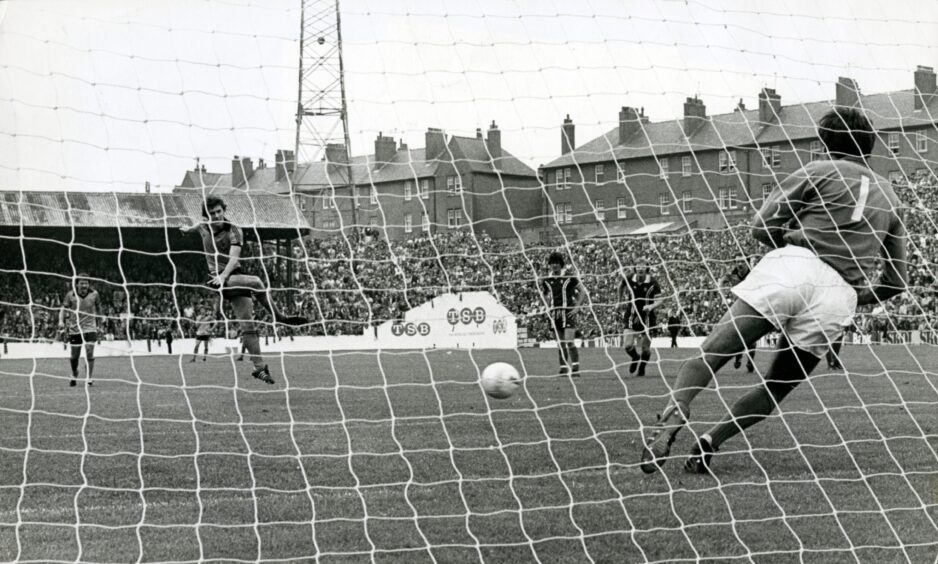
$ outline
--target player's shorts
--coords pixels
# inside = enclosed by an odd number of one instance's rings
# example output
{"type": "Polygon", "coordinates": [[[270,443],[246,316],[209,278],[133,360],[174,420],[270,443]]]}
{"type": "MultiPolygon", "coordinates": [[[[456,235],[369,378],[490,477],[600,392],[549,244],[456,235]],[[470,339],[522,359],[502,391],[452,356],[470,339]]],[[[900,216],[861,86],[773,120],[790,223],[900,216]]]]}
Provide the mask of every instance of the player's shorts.
{"type": "Polygon", "coordinates": [[[196,338],[197,341],[209,341],[211,337],[210,335],[197,335],[196,338]]]}
{"type": "Polygon", "coordinates": [[[799,246],[789,245],[767,253],[752,270],[745,280],[732,288],[734,294],[761,314],[786,336],[791,344],[819,357],[823,357],[831,343],[838,339],[845,325],[854,316],[857,304],[857,293],[833,268],[822,261],[810,250],[799,246]]]}
{"type": "Polygon", "coordinates": [[[84,333],[70,333],[68,337],[69,342],[71,345],[94,344],[98,341],[96,332],[86,332],[84,333]]]}
{"type": "Polygon", "coordinates": [[[576,315],[566,312],[558,312],[553,317],[553,324],[554,328],[560,336],[563,336],[564,331],[567,329],[576,329],[576,315]]]}
{"type": "Polygon", "coordinates": [[[656,327],[656,315],[653,311],[637,315],[633,313],[630,317],[627,327],[627,331],[638,332],[645,333],[656,327]]]}

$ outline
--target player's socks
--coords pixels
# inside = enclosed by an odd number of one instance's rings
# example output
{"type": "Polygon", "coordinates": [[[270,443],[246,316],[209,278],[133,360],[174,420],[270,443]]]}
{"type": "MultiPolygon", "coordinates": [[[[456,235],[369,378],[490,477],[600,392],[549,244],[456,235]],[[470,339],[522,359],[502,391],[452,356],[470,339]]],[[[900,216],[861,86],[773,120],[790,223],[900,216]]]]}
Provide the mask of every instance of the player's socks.
{"type": "Polygon", "coordinates": [[[571,344],[569,347],[569,352],[571,363],[571,377],[579,377],[580,375],[579,353],[578,349],[575,345],[571,344]]]}
{"type": "Polygon", "coordinates": [[[87,378],[89,382],[89,386],[93,376],[94,367],[95,363],[95,360],[96,359],[92,358],[87,360],[87,378]]]}
{"type": "Polygon", "coordinates": [[[748,352],[748,357],[746,366],[749,373],[751,373],[755,371],[754,361],[756,353],[755,349],[753,349],[748,352]]]}
{"type": "Polygon", "coordinates": [[[256,371],[265,367],[260,347],[259,337],[256,331],[246,331],[242,333],[242,341],[247,349],[249,358],[254,365],[256,371]]]}
{"type": "Polygon", "coordinates": [[[646,366],[649,360],[651,355],[650,351],[646,350],[641,355],[641,359],[639,363],[637,376],[641,377],[645,376],[646,372],[645,373],[646,366]]]}
{"type": "Polygon", "coordinates": [[[78,376],[80,358],[70,357],[70,364],[73,378],[77,378],[78,376]]]}
{"type": "Polygon", "coordinates": [[[629,372],[634,373],[638,366],[638,362],[640,359],[640,355],[636,351],[635,347],[626,347],[625,350],[631,359],[629,367],[629,372]]]}
{"type": "Polygon", "coordinates": [[[738,369],[742,366],[741,365],[742,354],[739,354],[735,356],[734,361],[734,369],[738,369]]]}

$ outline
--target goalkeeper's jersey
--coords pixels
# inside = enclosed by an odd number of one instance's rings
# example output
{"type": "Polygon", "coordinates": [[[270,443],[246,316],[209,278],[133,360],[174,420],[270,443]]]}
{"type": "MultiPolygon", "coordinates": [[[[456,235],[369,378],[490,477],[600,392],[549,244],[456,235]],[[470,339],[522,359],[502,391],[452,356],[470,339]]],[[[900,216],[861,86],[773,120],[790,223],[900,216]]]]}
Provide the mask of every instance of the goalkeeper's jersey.
{"type": "Polygon", "coordinates": [[[845,158],[810,162],[787,178],[773,190],[755,217],[753,224],[754,229],[783,227],[788,229],[783,238],[786,243],[810,249],[823,261],[836,270],[847,283],[858,288],[865,287],[875,280],[876,265],[884,255],[884,240],[889,236],[904,239],[905,234],[900,215],[900,203],[889,182],[856,159],[845,158]]]}

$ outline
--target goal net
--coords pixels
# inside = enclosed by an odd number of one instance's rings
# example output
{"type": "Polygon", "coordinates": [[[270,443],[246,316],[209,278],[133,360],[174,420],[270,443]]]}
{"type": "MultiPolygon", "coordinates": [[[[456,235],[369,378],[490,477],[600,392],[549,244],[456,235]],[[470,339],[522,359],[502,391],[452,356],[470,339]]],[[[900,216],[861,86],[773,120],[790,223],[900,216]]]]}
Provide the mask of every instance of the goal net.
{"type": "Polygon", "coordinates": [[[936,295],[938,114],[934,35],[938,9],[904,3],[659,2],[655,3],[413,3],[220,0],[200,3],[27,2],[0,2],[0,538],[0,560],[37,562],[354,561],[413,562],[933,561],[938,555],[938,299],[936,295]],[[691,418],[659,473],[640,472],[643,441],[676,389],[676,376],[733,304],[732,288],[770,250],[753,237],[750,220],[790,174],[827,156],[817,123],[834,106],[856,108],[871,120],[877,144],[867,163],[899,197],[908,255],[909,288],[896,298],[860,307],[845,326],[843,344],[761,422],[721,444],[707,475],[684,473],[684,457],[737,400],[763,388],[777,348],[791,349],[775,331],[726,364],[695,400],[691,418]],[[651,353],[640,369],[626,348],[634,297],[623,281],[639,274],[658,286],[656,319],[646,321],[651,353]],[[577,295],[541,291],[556,252],[585,300],[567,328],[549,314],[553,300],[577,295]],[[493,362],[508,362],[522,374],[522,386],[507,400],[486,396],[479,375],[493,362]],[[230,248],[241,248],[236,276],[255,293],[220,291],[210,280],[229,265],[230,248]],[[571,334],[577,352],[557,353],[571,334]],[[297,327],[280,323],[287,315],[307,319],[297,327]]]}

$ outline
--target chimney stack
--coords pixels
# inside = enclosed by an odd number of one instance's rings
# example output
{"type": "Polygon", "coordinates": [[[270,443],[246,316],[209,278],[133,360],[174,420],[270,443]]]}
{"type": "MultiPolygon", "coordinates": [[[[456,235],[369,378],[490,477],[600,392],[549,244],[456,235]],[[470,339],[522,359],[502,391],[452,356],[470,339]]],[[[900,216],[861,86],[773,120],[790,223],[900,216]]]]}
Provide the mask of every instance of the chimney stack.
{"type": "Polygon", "coordinates": [[[286,171],[284,163],[284,150],[277,150],[275,156],[275,180],[279,182],[279,181],[283,181],[286,177],[286,171]]]}
{"type": "Polygon", "coordinates": [[[375,140],[374,145],[374,168],[379,168],[392,161],[396,153],[397,145],[393,137],[386,137],[380,132],[375,140]]]}
{"type": "Polygon", "coordinates": [[[562,124],[561,147],[561,155],[565,155],[571,152],[575,147],[575,126],[568,113],[562,124]]]}
{"type": "Polygon", "coordinates": [[[493,160],[502,157],[501,144],[501,133],[494,120],[493,120],[487,132],[487,144],[488,150],[493,160]]]}
{"type": "Polygon", "coordinates": [[[253,163],[249,157],[239,158],[236,154],[232,161],[232,166],[231,183],[233,188],[238,188],[244,185],[250,180],[253,175],[253,163]]]}
{"type": "Polygon", "coordinates": [[[769,124],[777,120],[781,110],[781,99],[774,89],[770,88],[763,88],[758,95],[759,105],[759,121],[763,124],[769,124]]]}
{"type": "Polygon", "coordinates": [[[684,135],[688,137],[707,120],[705,104],[695,96],[686,98],[684,105],[684,118],[682,121],[682,128],[684,135]]]}
{"type": "Polygon", "coordinates": [[[914,109],[919,110],[925,108],[934,98],[938,89],[936,86],[936,74],[933,67],[918,65],[914,75],[914,84],[915,88],[914,97],[914,109]]]}
{"type": "Polygon", "coordinates": [[[639,111],[632,107],[622,106],[619,113],[618,144],[623,144],[630,137],[640,130],[643,115],[639,111]]]}
{"type": "Polygon", "coordinates": [[[329,164],[348,164],[348,153],[344,144],[335,143],[331,143],[326,145],[325,153],[326,159],[329,164]]]}
{"type": "Polygon", "coordinates": [[[442,130],[437,128],[429,128],[425,134],[425,158],[427,161],[439,158],[443,153],[445,149],[445,136],[442,130]]]}
{"type": "Polygon", "coordinates": [[[476,128],[476,138],[478,139],[482,139],[483,137],[481,128],[476,128]]]}
{"type": "Polygon", "coordinates": [[[286,171],[290,176],[294,172],[296,163],[295,159],[294,150],[284,150],[284,160],[286,171]]]}
{"type": "Polygon", "coordinates": [[[854,79],[846,77],[838,77],[838,81],[836,85],[836,106],[853,107],[859,105],[859,88],[854,79]]]}
{"type": "Polygon", "coordinates": [[[736,112],[745,112],[747,108],[746,107],[744,102],[742,98],[740,98],[737,105],[735,109],[736,112]]]}

